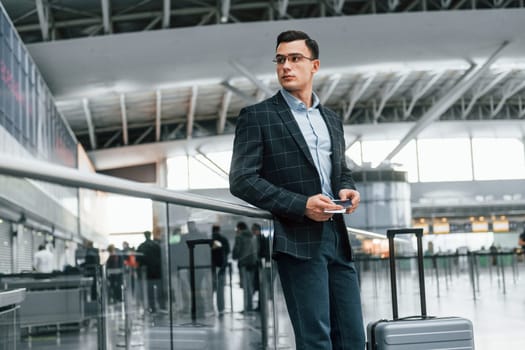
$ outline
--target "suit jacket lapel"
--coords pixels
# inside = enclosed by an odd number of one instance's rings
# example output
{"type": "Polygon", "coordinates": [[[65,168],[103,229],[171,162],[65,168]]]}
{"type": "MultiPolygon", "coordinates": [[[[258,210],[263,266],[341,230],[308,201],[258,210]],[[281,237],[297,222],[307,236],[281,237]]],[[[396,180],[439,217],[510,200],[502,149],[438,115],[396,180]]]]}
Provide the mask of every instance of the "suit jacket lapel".
{"type": "Polygon", "coordinates": [[[274,96],[274,102],[276,105],[277,111],[285,126],[289,130],[290,134],[304,154],[310,163],[315,167],[314,162],[309,149],[302,133],[288,105],[282,96],[280,92],[274,96]]]}

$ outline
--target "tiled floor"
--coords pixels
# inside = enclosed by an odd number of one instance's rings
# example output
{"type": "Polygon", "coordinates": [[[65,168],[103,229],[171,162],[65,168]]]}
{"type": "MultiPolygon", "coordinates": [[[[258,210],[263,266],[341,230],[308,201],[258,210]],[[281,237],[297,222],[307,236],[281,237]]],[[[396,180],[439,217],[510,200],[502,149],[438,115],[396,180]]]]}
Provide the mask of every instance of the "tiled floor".
{"type": "MultiPolygon", "coordinates": [[[[461,270],[453,266],[446,275],[446,269],[439,269],[440,276],[437,280],[434,270],[426,270],[427,311],[432,316],[460,316],[473,320],[476,350],[525,349],[525,338],[522,333],[525,328],[525,263],[518,264],[514,274],[511,266],[505,267],[505,285],[501,273],[496,274],[496,269],[479,268],[479,286],[475,298],[467,269],[461,270]]],[[[245,315],[237,311],[226,313],[220,318],[215,315],[199,321],[206,325],[191,325],[188,319],[177,319],[173,331],[173,349],[192,350],[203,349],[230,350],[261,349],[261,333],[259,313],[245,315]]],[[[390,287],[385,263],[378,265],[375,273],[372,265],[362,271],[362,294],[365,324],[378,319],[391,318],[390,287]]],[[[96,325],[91,325],[77,332],[63,332],[58,338],[55,333],[36,337],[24,338],[21,349],[77,349],[86,350],[97,349],[97,338],[96,325]]],[[[133,320],[135,324],[130,341],[131,349],[170,349],[170,337],[167,316],[162,315],[142,321],[139,317],[133,320]]],[[[414,269],[406,269],[399,272],[399,310],[401,317],[419,313],[419,303],[417,277],[414,269]]],[[[293,349],[293,338],[281,298],[277,297],[278,336],[273,338],[273,327],[270,331],[270,349],[276,344],[279,349],[293,349]]],[[[122,323],[116,314],[111,320],[111,331],[108,349],[117,349],[124,348],[124,337],[122,331],[122,323]]],[[[241,310],[242,291],[234,286],[234,310],[241,310]]]]}
{"type": "MultiPolygon", "coordinates": [[[[494,268],[479,268],[479,282],[475,298],[467,267],[463,271],[453,266],[447,278],[441,268],[438,284],[433,270],[426,270],[427,311],[429,315],[438,316],[458,316],[468,318],[473,322],[476,350],[525,349],[525,338],[522,333],[525,328],[525,262],[516,265],[514,272],[511,265],[504,267],[504,276],[494,268]]],[[[387,276],[384,272],[375,284],[372,274],[363,274],[362,291],[365,323],[379,319],[392,317],[389,281],[387,276]]],[[[416,269],[402,273],[399,283],[399,310],[400,316],[409,316],[419,313],[419,296],[416,269]]]]}

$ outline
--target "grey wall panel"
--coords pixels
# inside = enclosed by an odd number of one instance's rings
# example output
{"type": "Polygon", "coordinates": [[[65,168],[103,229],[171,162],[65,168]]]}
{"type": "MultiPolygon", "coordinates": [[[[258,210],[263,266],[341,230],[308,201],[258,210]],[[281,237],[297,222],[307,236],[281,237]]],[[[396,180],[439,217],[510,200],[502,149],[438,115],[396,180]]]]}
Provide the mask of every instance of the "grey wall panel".
{"type": "Polygon", "coordinates": [[[11,232],[11,222],[4,220],[0,223],[0,273],[12,273],[12,255],[11,232]]]}
{"type": "Polygon", "coordinates": [[[17,206],[24,209],[25,212],[33,213],[36,218],[41,218],[47,221],[48,224],[52,224],[60,228],[66,232],[78,232],[77,217],[70,211],[64,208],[58,201],[51,198],[44,190],[44,189],[33,182],[27,180],[0,175],[0,197],[17,206]]]}
{"type": "Polygon", "coordinates": [[[19,226],[17,237],[17,241],[18,245],[17,250],[17,263],[18,271],[14,272],[18,272],[31,271],[33,268],[33,232],[29,229],[20,225],[19,226]]]}
{"type": "Polygon", "coordinates": [[[61,239],[55,239],[55,243],[53,251],[53,254],[55,258],[55,269],[62,271],[64,266],[67,262],[66,260],[65,241],[61,239]]]}

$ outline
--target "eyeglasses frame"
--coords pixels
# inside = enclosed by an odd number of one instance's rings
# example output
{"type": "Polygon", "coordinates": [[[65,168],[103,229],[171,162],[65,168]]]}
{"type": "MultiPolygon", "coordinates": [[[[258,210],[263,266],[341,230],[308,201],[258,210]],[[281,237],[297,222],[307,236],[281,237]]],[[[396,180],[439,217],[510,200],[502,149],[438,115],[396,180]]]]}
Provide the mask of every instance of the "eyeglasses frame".
{"type": "Polygon", "coordinates": [[[296,64],[305,59],[309,60],[310,61],[314,61],[318,59],[316,58],[308,57],[300,53],[290,53],[292,54],[284,55],[276,55],[276,57],[271,61],[278,65],[283,65],[288,61],[292,64],[296,64]],[[293,62],[289,59],[292,57],[300,57],[299,61],[295,62],[293,62]],[[278,57],[282,57],[285,59],[282,63],[278,61],[278,57]]]}

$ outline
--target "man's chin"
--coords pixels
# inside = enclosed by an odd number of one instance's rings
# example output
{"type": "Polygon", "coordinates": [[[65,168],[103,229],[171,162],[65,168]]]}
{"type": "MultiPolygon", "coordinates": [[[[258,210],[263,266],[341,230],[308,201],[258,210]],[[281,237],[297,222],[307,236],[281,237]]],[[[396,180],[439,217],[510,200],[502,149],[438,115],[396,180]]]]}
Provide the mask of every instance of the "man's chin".
{"type": "Polygon", "coordinates": [[[296,84],[292,83],[290,83],[282,82],[281,85],[284,89],[291,92],[297,90],[297,88],[296,84]]]}

